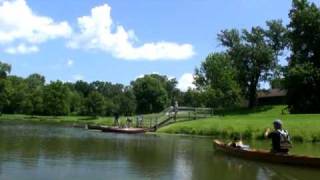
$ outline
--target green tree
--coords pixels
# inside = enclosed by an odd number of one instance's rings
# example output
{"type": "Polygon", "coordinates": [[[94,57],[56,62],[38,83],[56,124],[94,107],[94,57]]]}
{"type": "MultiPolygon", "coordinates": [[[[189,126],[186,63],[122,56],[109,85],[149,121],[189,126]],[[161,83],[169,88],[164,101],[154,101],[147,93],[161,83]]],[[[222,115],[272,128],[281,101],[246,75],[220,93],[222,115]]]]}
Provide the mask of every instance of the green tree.
{"type": "Polygon", "coordinates": [[[174,105],[175,101],[178,100],[179,91],[176,87],[178,82],[177,81],[175,78],[168,78],[168,76],[164,75],[154,74],[146,75],[146,76],[150,76],[154,78],[159,80],[167,92],[168,96],[169,102],[171,105],[174,105]]]}
{"type": "Polygon", "coordinates": [[[266,81],[270,77],[278,62],[278,57],[284,49],[286,42],[286,33],[281,26],[282,26],[281,21],[269,21],[267,24],[268,29],[264,29],[260,27],[252,27],[250,31],[244,29],[241,33],[235,29],[229,30],[225,30],[218,34],[218,38],[222,45],[227,48],[227,52],[231,59],[233,65],[237,71],[237,78],[243,93],[248,100],[250,108],[256,106],[256,102],[257,90],[260,81],[266,81]]]}
{"type": "Polygon", "coordinates": [[[288,72],[286,75],[286,86],[288,90],[287,97],[289,110],[293,113],[320,113],[320,59],[320,20],[320,10],[314,3],[310,3],[306,0],[293,0],[292,8],[289,15],[290,19],[289,30],[290,48],[292,52],[289,59],[288,72]]]}
{"type": "Polygon", "coordinates": [[[52,115],[56,116],[61,115],[68,115],[70,111],[70,92],[69,88],[60,81],[54,81],[44,87],[43,98],[43,104],[44,114],[47,115],[52,115]]]}
{"type": "Polygon", "coordinates": [[[4,63],[0,61],[0,79],[3,79],[7,77],[8,75],[9,73],[10,75],[11,69],[11,65],[6,63],[4,63]]]}
{"type": "Polygon", "coordinates": [[[227,54],[221,53],[214,53],[208,55],[206,59],[201,65],[200,69],[196,69],[195,82],[198,89],[202,92],[205,97],[206,106],[213,107],[218,108],[216,107],[221,107],[225,108],[237,105],[241,99],[241,91],[239,86],[236,80],[236,71],[232,65],[231,60],[227,54]]]}
{"type": "Polygon", "coordinates": [[[96,91],[91,91],[93,92],[90,92],[86,100],[86,107],[89,115],[91,115],[97,117],[99,115],[104,115],[104,111],[105,105],[104,98],[102,94],[96,91]]]}
{"type": "Polygon", "coordinates": [[[206,106],[205,103],[206,103],[205,100],[204,93],[199,92],[201,91],[190,89],[189,88],[186,92],[182,92],[182,100],[180,104],[185,106],[194,107],[201,107],[206,106]]]}
{"type": "Polygon", "coordinates": [[[165,108],[168,104],[169,101],[167,92],[162,82],[158,79],[149,75],[145,75],[144,77],[136,79],[136,80],[131,83],[133,88],[134,94],[136,98],[137,102],[137,112],[140,113],[150,113],[159,112],[165,108]]]}
{"type": "Polygon", "coordinates": [[[25,79],[26,85],[27,83],[26,97],[24,101],[23,107],[23,111],[24,113],[33,115],[38,114],[38,115],[43,113],[43,90],[45,83],[45,77],[39,74],[31,74],[25,79]]]}
{"type": "Polygon", "coordinates": [[[124,90],[123,94],[120,96],[119,105],[121,112],[121,114],[128,115],[126,116],[133,115],[135,113],[137,105],[136,102],[135,96],[133,91],[131,87],[126,87],[124,90]]]}
{"type": "Polygon", "coordinates": [[[4,63],[0,61],[0,115],[1,115],[4,105],[5,107],[8,103],[8,101],[7,97],[8,93],[8,89],[6,87],[6,80],[5,80],[8,75],[11,71],[11,65],[4,63]]]}
{"type": "Polygon", "coordinates": [[[7,99],[8,103],[7,106],[4,107],[3,111],[6,113],[22,113],[23,111],[23,106],[27,96],[26,97],[27,86],[23,78],[16,76],[8,76],[6,80],[7,81],[6,86],[7,84],[7,99]]]}

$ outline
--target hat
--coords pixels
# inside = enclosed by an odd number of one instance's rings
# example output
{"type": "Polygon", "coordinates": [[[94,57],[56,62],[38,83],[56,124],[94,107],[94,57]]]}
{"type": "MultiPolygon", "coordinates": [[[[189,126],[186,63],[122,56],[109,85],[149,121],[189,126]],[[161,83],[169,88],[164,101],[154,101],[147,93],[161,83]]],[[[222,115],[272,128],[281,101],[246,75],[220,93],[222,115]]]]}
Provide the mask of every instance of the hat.
{"type": "Polygon", "coordinates": [[[273,122],[275,129],[281,129],[282,127],[282,121],[279,119],[277,119],[273,122]]]}
{"type": "Polygon", "coordinates": [[[279,119],[277,119],[272,123],[278,125],[282,125],[282,121],[279,119]]]}

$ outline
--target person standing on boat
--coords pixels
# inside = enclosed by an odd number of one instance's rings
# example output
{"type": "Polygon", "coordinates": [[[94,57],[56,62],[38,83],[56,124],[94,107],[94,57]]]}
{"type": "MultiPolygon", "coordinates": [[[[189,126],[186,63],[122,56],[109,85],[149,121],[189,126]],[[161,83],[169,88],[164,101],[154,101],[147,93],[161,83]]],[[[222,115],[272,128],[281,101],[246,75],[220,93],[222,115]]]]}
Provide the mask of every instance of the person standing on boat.
{"type": "Polygon", "coordinates": [[[174,121],[176,121],[178,111],[179,105],[178,106],[178,101],[175,101],[173,110],[174,112],[174,121]]]}
{"type": "Polygon", "coordinates": [[[120,125],[119,122],[119,114],[120,113],[116,112],[114,114],[114,126],[119,126],[120,125]]]}
{"type": "Polygon", "coordinates": [[[282,153],[287,154],[292,146],[290,141],[290,137],[288,131],[283,129],[282,128],[282,121],[278,119],[273,122],[274,128],[274,130],[272,131],[268,128],[265,133],[265,138],[273,139],[272,140],[272,147],[271,152],[276,153],[282,153]]]}

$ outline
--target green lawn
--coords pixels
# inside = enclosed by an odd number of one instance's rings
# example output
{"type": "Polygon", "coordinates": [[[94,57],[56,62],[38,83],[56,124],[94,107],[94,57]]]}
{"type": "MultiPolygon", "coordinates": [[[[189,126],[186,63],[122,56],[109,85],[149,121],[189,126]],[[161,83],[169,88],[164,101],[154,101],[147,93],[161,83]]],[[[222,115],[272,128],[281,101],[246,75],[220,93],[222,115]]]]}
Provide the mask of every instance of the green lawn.
{"type": "Polygon", "coordinates": [[[227,113],[223,116],[215,116],[210,118],[191,121],[181,122],[164,127],[158,130],[158,132],[165,133],[187,134],[215,136],[225,138],[231,138],[237,134],[241,134],[244,139],[258,139],[263,137],[263,133],[266,128],[272,128],[272,123],[274,119],[279,118],[283,121],[285,129],[289,130],[290,135],[294,141],[305,141],[320,142],[320,114],[311,114],[293,115],[286,113],[282,113],[285,106],[272,106],[268,107],[264,107],[254,110],[239,110],[227,113]]]}
{"type": "Polygon", "coordinates": [[[58,123],[75,124],[79,125],[84,124],[95,124],[106,125],[110,125],[114,122],[112,117],[101,117],[95,118],[87,116],[33,116],[29,115],[11,114],[4,114],[0,116],[0,121],[4,121],[27,122],[34,122],[53,123],[58,123]]]}

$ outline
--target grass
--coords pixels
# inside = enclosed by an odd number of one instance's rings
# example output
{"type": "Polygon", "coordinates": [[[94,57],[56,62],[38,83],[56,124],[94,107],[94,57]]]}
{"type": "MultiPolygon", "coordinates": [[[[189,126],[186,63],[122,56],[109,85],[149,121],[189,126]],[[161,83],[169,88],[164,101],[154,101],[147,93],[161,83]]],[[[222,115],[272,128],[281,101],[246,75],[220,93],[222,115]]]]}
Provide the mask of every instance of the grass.
{"type": "MultiPolygon", "coordinates": [[[[96,118],[89,116],[35,116],[19,114],[2,114],[0,117],[0,122],[24,122],[43,123],[47,123],[66,124],[79,126],[83,126],[86,124],[103,125],[112,126],[114,123],[114,117],[96,117],[96,118]]],[[[148,115],[144,115],[145,120],[143,122],[143,126],[145,127],[149,127],[153,122],[154,124],[153,119],[155,119],[156,115],[157,114],[146,114],[148,115]]],[[[120,126],[125,126],[126,122],[126,117],[122,116],[119,120],[120,126]]],[[[136,122],[135,116],[131,117],[132,120],[133,118],[133,126],[135,126],[136,122]]]]}
{"type": "Polygon", "coordinates": [[[231,138],[238,134],[241,134],[243,139],[261,139],[266,128],[272,128],[272,124],[273,120],[278,118],[282,120],[284,124],[284,128],[288,130],[291,136],[292,140],[297,141],[320,142],[320,114],[306,114],[292,115],[284,111],[285,106],[265,106],[267,107],[262,107],[252,110],[245,109],[222,113],[223,115],[211,117],[210,118],[184,122],[179,122],[159,129],[158,132],[165,133],[200,135],[205,135],[223,138],[231,138]]]}
{"type": "Polygon", "coordinates": [[[52,123],[71,124],[81,125],[84,124],[91,124],[108,125],[112,125],[113,123],[113,118],[111,117],[99,117],[95,118],[88,116],[33,116],[29,115],[11,114],[2,114],[0,117],[0,121],[21,122],[35,122],[52,123]]]}

